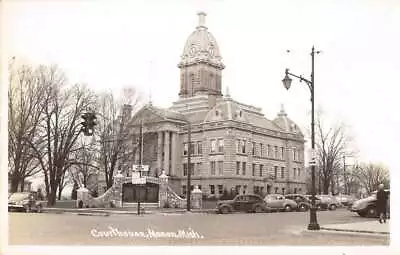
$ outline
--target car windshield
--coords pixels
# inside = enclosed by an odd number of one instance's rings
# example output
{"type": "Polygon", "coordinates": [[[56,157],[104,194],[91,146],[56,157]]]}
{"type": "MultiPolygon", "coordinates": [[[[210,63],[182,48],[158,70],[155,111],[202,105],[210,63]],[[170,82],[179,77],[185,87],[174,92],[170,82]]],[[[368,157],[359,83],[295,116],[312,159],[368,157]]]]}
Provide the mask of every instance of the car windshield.
{"type": "Polygon", "coordinates": [[[23,199],[28,199],[30,194],[28,193],[13,193],[9,198],[9,200],[18,201],[25,200],[23,199]]]}

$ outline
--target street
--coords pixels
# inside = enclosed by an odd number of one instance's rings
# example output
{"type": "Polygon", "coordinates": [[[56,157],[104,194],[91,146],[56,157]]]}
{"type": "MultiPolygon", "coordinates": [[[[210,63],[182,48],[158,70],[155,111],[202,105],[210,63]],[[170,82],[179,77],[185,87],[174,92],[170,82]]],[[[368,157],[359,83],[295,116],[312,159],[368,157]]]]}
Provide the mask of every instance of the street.
{"type": "MultiPolygon", "coordinates": [[[[200,213],[179,213],[136,215],[112,215],[108,216],[80,215],[69,213],[59,214],[45,213],[39,214],[9,213],[9,245],[167,245],[178,244],[185,245],[189,244],[204,245],[310,245],[389,245],[389,239],[353,235],[354,237],[335,235],[305,235],[301,232],[306,229],[309,219],[309,213],[295,212],[288,213],[271,213],[249,214],[240,213],[224,215],[200,213]],[[180,233],[187,232],[186,238],[162,237],[154,233],[169,232],[180,233]],[[152,237],[135,236],[135,232],[151,233],[152,237]]],[[[343,209],[333,211],[324,211],[318,212],[318,221],[321,226],[327,224],[361,222],[374,220],[359,217],[355,214],[343,209]]]]}

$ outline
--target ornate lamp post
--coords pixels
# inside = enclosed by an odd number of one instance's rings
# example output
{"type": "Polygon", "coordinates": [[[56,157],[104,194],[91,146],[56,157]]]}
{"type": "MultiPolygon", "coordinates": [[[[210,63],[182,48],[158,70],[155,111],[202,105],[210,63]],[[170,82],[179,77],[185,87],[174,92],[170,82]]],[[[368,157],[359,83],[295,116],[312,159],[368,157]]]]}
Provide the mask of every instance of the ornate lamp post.
{"type": "Polygon", "coordinates": [[[292,80],[289,76],[292,76],[296,78],[300,79],[300,82],[304,81],[308,86],[310,90],[311,94],[311,101],[312,105],[311,114],[311,132],[312,154],[312,158],[310,163],[311,167],[312,181],[312,205],[310,211],[310,222],[308,226],[308,230],[319,230],[320,227],[317,221],[316,209],[315,202],[316,189],[315,178],[315,167],[316,163],[315,148],[315,144],[314,121],[314,57],[315,53],[320,53],[320,51],[315,51],[314,46],[312,48],[311,56],[312,60],[312,64],[311,81],[301,76],[298,76],[289,72],[289,69],[286,69],[284,78],[282,81],[284,86],[287,90],[290,88],[292,80]]]}

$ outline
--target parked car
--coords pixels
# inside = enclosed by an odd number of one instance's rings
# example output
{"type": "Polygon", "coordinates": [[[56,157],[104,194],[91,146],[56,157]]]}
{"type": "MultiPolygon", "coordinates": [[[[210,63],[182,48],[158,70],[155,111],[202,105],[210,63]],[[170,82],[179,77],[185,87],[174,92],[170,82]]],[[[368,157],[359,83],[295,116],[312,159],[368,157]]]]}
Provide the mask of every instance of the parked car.
{"type": "Polygon", "coordinates": [[[299,194],[289,194],[284,196],[286,197],[285,198],[295,201],[297,203],[297,207],[299,211],[308,211],[311,206],[311,202],[305,195],[299,194]]]}
{"type": "MultiPolygon", "coordinates": [[[[379,215],[377,214],[376,205],[376,195],[377,191],[375,191],[371,193],[369,197],[355,201],[351,207],[351,211],[354,212],[358,213],[359,216],[364,217],[378,217],[379,215]]],[[[385,190],[385,191],[388,195],[388,207],[387,212],[388,218],[390,215],[390,190],[385,190]]]]}
{"type": "Polygon", "coordinates": [[[283,210],[288,212],[290,211],[297,210],[298,207],[296,202],[290,199],[285,198],[283,195],[275,194],[268,194],[264,199],[267,205],[270,210],[283,210]]]}
{"type": "Polygon", "coordinates": [[[35,193],[31,192],[17,192],[11,194],[8,199],[8,211],[17,211],[30,212],[34,211],[39,213],[42,212],[42,204],[38,201],[37,201],[35,193]]]}
{"type": "Polygon", "coordinates": [[[258,213],[262,212],[269,211],[269,210],[266,203],[263,199],[263,198],[258,195],[252,194],[247,194],[243,195],[237,195],[234,199],[230,200],[222,200],[217,202],[217,209],[218,213],[224,213],[222,214],[240,211],[245,212],[254,212],[258,213]]]}
{"type": "Polygon", "coordinates": [[[334,197],[341,203],[341,205],[348,207],[352,205],[357,199],[354,196],[350,195],[338,195],[334,197]]]}
{"type": "MultiPolygon", "coordinates": [[[[315,205],[318,211],[319,210],[326,210],[329,208],[325,205],[327,204],[323,204],[320,198],[316,195],[315,200],[315,205]]],[[[312,196],[313,195],[303,195],[309,200],[310,206],[311,209],[312,198],[311,200],[312,196]]]]}
{"type": "Polygon", "coordinates": [[[334,197],[330,195],[317,195],[317,196],[320,200],[320,205],[321,209],[335,210],[339,207],[341,206],[340,202],[334,197]]]}

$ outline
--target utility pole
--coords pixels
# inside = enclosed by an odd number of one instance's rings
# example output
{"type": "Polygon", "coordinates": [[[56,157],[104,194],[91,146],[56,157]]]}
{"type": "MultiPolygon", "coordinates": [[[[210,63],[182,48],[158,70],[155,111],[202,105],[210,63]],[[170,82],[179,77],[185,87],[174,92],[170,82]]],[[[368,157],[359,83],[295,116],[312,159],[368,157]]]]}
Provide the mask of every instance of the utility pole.
{"type": "MultiPolygon", "coordinates": [[[[139,150],[140,148],[139,155],[139,168],[138,166],[139,174],[139,178],[143,177],[141,175],[143,164],[143,122],[141,119],[140,125],[139,140],[140,138],[139,145],[139,150]]],[[[138,199],[137,210],[137,214],[140,215],[141,192],[142,184],[138,184],[138,199]]]]}
{"type": "Polygon", "coordinates": [[[191,147],[191,124],[189,120],[188,123],[188,162],[187,160],[188,165],[187,170],[188,168],[187,179],[187,211],[190,211],[191,209],[191,152],[192,154],[191,147]]]}
{"type": "Polygon", "coordinates": [[[347,196],[347,186],[346,171],[346,163],[345,161],[346,157],[344,154],[343,158],[344,168],[343,167],[344,173],[343,172],[344,178],[344,192],[347,196]]]}

